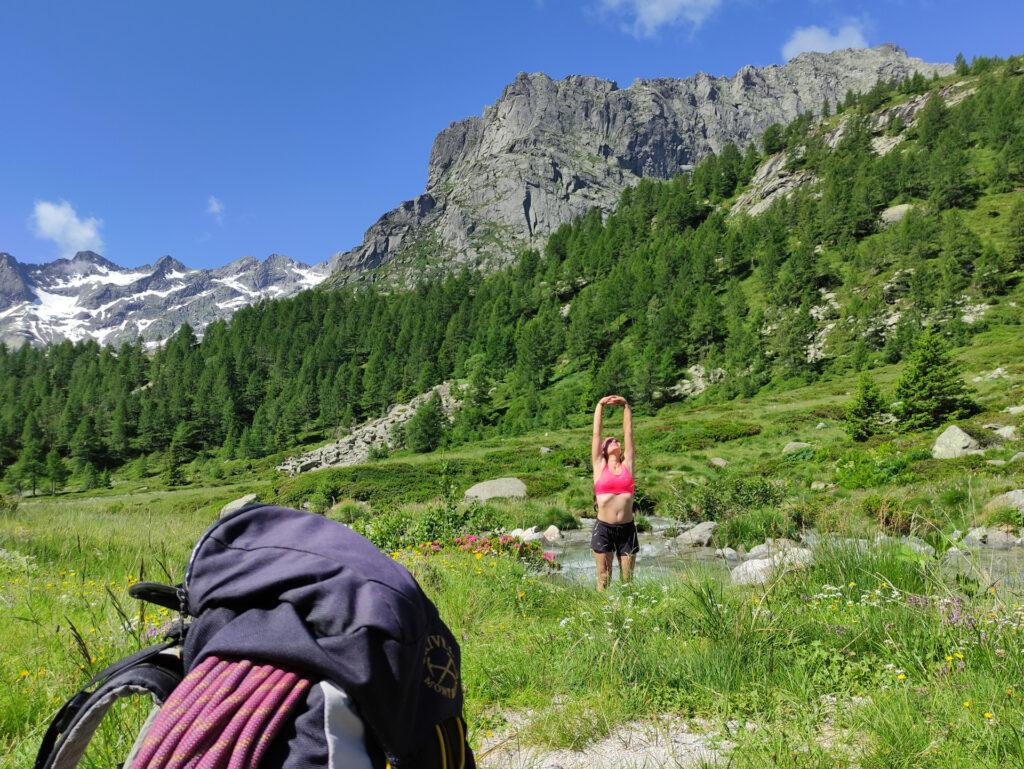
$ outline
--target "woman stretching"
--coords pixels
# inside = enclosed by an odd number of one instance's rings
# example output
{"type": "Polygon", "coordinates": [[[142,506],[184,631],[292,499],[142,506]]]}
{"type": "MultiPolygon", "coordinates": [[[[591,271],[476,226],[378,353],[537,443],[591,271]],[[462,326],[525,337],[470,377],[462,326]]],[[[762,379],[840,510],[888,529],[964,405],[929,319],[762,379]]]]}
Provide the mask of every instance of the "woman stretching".
{"type": "Polygon", "coordinates": [[[634,463],[631,410],[627,401],[619,395],[610,395],[601,399],[595,407],[592,440],[592,462],[597,514],[592,536],[592,548],[597,568],[597,590],[602,591],[609,585],[612,571],[613,556],[617,556],[622,582],[628,582],[631,578],[639,545],[633,510],[633,502],[635,487],[633,475],[634,463]],[[622,405],[624,409],[623,421],[624,445],[614,437],[601,438],[602,407],[622,405]]]}

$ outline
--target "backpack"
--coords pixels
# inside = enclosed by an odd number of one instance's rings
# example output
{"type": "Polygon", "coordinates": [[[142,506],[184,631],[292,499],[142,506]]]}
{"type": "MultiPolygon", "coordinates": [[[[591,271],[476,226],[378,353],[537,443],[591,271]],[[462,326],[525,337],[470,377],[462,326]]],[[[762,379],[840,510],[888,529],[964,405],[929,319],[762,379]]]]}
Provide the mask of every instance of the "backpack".
{"type": "MultiPolygon", "coordinates": [[[[133,654],[99,673],[58,711],[42,741],[34,769],[70,769],[77,766],[106,713],[122,696],[149,695],[155,706],[122,767],[165,765],[145,762],[155,754],[155,737],[180,730],[182,746],[191,739],[194,760],[181,766],[230,766],[198,759],[202,750],[212,750],[214,736],[196,732],[217,703],[204,705],[203,717],[184,726],[175,722],[187,707],[215,695],[197,695],[202,686],[213,692],[212,671],[222,670],[218,692],[226,709],[250,690],[237,683],[261,672],[262,680],[291,681],[285,709],[260,725],[256,762],[229,764],[285,769],[476,769],[463,718],[459,645],[410,573],[350,528],[315,514],[270,505],[251,505],[212,524],[195,545],[180,587],[141,582],[130,589],[132,596],[181,611],[183,619],[168,630],[163,642],[133,654]]],[[[250,710],[235,716],[240,730],[250,710]]]]}

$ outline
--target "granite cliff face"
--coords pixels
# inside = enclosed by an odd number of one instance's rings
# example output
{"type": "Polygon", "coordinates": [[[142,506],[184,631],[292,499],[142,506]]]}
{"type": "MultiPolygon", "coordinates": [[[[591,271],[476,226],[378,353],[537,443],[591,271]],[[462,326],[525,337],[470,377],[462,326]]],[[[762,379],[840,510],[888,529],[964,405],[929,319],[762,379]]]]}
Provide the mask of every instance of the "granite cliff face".
{"type": "Polygon", "coordinates": [[[690,78],[637,81],[625,90],[608,80],[574,75],[558,81],[541,74],[520,74],[482,115],[455,122],[437,136],[431,152],[426,192],[382,216],[367,232],[362,244],[331,259],[333,283],[358,279],[364,271],[387,265],[393,270],[422,269],[425,264],[498,265],[512,258],[522,245],[542,246],[549,232],[596,206],[610,212],[624,188],[644,177],[667,178],[691,168],[705,156],[733,142],[741,147],[758,138],[771,123],[786,123],[804,111],[819,113],[824,100],[834,106],[849,90],[864,91],[881,79],[906,78],[915,72],[948,74],[952,66],[926,63],[891,45],[868,49],[849,49],[828,54],[804,53],[783,66],[745,67],[731,77],[715,77],[702,73],[690,78]]]}
{"type": "Polygon", "coordinates": [[[60,259],[41,265],[19,263],[12,255],[0,252],[0,342],[15,346],[25,343],[42,344],[68,339],[74,341],[90,339],[111,345],[141,337],[151,344],[167,338],[183,323],[189,323],[198,333],[213,320],[230,317],[239,308],[263,299],[288,297],[315,285],[328,276],[325,263],[311,267],[275,253],[262,261],[247,256],[218,269],[207,270],[190,269],[167,255],[142,268],[124,269],[92,252],[83,251],[68,259],[60,259]]]}

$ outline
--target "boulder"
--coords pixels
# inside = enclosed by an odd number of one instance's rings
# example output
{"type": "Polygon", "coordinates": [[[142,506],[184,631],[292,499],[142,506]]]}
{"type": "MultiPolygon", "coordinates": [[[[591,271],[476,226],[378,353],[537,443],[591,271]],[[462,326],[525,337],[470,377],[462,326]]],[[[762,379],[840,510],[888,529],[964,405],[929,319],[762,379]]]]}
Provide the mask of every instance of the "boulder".
{"type": "Polygon", "coordinates": [[[520,539],[524,542],[530,542],[539,541],[545,539],[544,533],[540,532],[536,526],[526,529],[516,528],[509,532],[509,535],[520,539]]]}
{"type": "Polygon", "coordinates": [[[710,542],[713,534],[718,525],[715,521],[705,521],[684,532],[674,539],[678,545],[688,547],[706,547],[710,542]]]}
{"type": "Polygon", "coordinates": [[[820,422],[816,424],[815,429],[819,430],[827,428],[828,424],[824,422],[820,422]]]}
{"type": "Polygon", "coordinates": [[[1017,415],[1024,414],[1024,405],[1019,405],[1015,406],[1011,406],[1004,409],[1004,411],[1012,415],[1017,415]]]}
{"type": "Polygon", "coordinates": [[[258,494],[251,493],[230,502],[223,506],[220,511],[218,517],[224,518],[238,511],[247,506],[255,503],[259,501],[258,494]]]}
{"type": "Polygon", "coordinates": [[[782,551],[797,548],[797,543],[787,538],[768,538],[765,542],[752,548],[745,556],[748,560],[756,560],[770,557],[782,551]]]}
{"type": "Polygon", "coordinates": [[[551,452],[552,452],[553,449],[549,447],[543,446],[541,446],[539,450],[540,455],[545,455],[551,452]]]}
{"type": "Polygon", "coordinates": [[[748,560],[734,568],[731,573],[731,580],[734,585],[752,585],[763,584],[773,577],[786,571],[800,570],[813,563],[813,554],[811,550],[804,548],[794,547],[775,553],[772,557],[748,560]]]}
{"type": "Polygon", "coordinates": [[[708,464],[712,467],[718,469],[724,469],[729,465],[728,461],[723,458],[719,457],[713,457],[709,459],[708,464]]]}
{"type": "Polygon", "coordinates": [[[1016,489],[993,497],[985,506],[984,510],[993,510],[1005,508],[1013,508],[1024,514],[1024,489],[1016,489]]]}
{"type": "Polygon", "coordinates": [[[998,459],[992,459],[984,461],[986,464],[998,467],[1004,466],[1008,463],[1004,460],[998,459]]]}
{"type": "Polygon", "coordinates": [[[1018,537],[995,528],[978,527],[970,530],[961,543],[964,548],[975,549],[1005,550],[1015,546],[1018,537]]]}
{"type": "Polygon", "coordinates": [[[549,542],[555,542],[563,538],[559,528],[553,524],[543,531],[543,538],[549,542]]]}
{"type": "Polygon", "coordinates": [[[732,569],[730,577],[732,584],[739,585],[757,585],[764,584],[771,576],[775,568],[773,562],[769,559],[760,559],[756,560],[748,560],[732,569]]]}
{"type": "Polygon", "coordinates": [[[719,548],[715,550],[715,556],[729,560],[740,560],[741,557],[735,549],[729,547],[724,548],[719,548]]]}
{"type": "Polygon", "coordinates": [[[932,448],[932,456],[937,459],[949,459],[962,457],[970,455],[983,453],[980,444],[974,438],[957,426],[951,425],[938,437],[932,448]]]}
{"type": "Polygon", "coordinates": [[[822,491],[828,489],[828,485],[825,481],[817,480],[812,482],[810,486],[811,490],[816,491],[822,491]]]}
{"type": "Polygon", "coordinates": [[[1009,463],[1014,463],[1019,461],[1024,460],[1024,452],[1018,452],[1010,458],[1009,463]]]}
{"type": "Polygon", "coordinates": [[[1015,441],[1019,440],[1019,435],[1017,427],[1012,425],[999,426],[994,430],[995,434],[1004,440],[1009,441],[1015,441]]]}
{"type": "Polygon", "coordinates": [[[908,547],[917,553],[929,557],[934,557],[935,553],[934,547],[918,537],[911,535],[902,538],[901,542],[908,547]]]}
{"type": "Polygon", "coordinates": [[[784,446],[782,450],[782,454],[790,454],[807,448],[811,448],[811,444],[799,441],[791,441],[784,446]]]}
{"type": "Polygon", "coordinates": [[[523,498],[527,496],[527,488],[523,481],[514,477],[505,477],[484,481],[476,484],[465,491],[464,496],[465,500],[473,500],[484,501],[494,498],[523,498]]]}
{"type": "MultiPolygon", "coordinates": [[[[891,206],[882,211],[880,215],[881,224],[886,227],[901,221],[914,206],[913,204],[905,203],[891,206]]],[[[893,147],[888,147],[887,151],[893,147]]],[[[881,152],[878,154],[885,154],[881,152]]]]}

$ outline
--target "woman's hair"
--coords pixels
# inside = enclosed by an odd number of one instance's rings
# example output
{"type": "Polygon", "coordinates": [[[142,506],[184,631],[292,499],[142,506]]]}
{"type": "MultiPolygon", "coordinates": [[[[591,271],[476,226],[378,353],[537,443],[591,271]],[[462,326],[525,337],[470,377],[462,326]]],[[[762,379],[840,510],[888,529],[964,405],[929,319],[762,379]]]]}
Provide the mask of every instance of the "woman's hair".
{"type": "Polygon", "coordinates": [[[600,454],[607,462],[607,452],[608,446],[610,442],[617,439],[613,436],[608,436],[602,441],[600,454]]]}

